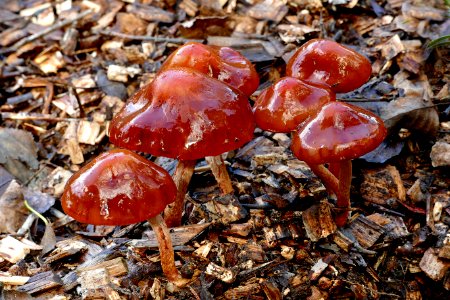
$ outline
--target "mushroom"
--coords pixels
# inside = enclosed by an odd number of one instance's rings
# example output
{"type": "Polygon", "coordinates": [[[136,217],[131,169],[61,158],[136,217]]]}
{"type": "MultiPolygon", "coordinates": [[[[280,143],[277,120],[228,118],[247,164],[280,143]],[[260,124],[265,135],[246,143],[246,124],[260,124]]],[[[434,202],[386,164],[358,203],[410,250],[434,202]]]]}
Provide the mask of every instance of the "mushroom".
{"type": "MultiPolygon", "coordinates": [[[[286,133],[294,130],[312,114],[320,110],[323,105],[335,100],[335,94],[327,86],[310,83],[291,77],[283,77],[262,92],[256,100],[253,109],[257,126],[262,129],[274,132],[281,132],[286,133]]],[[[324,183],[327,189],[337,194],[338,186],[337,180],[327,169],[323,164],[318,165],[309,165],[312,170],[324,183]]]]}
{"type": "Polygon", "coordinates": [[[129,99],[124,107],[112,120],[110,126],[110,140],[118,146],[133,150],[149,153],[153,155],[174,158],[179,160],[174,179],[178,189],[176,201],[166,209],[164,216],[169,227],[181,225],[181,218],[186,190],[194,169],[196,160],[208,156],[216,156],[222,153],[236,149],[240,147],[252,139],[255,126],[253,114],[246,96],[237,90],[225,84],[218,80],[193,70],[185,68],[177,68],[160,72],[153,82],[145,86],[129,99]]]}
{"type": "Polygon", "coordinates": [[[361,156],[373,150],[382,142],[385,137],[387,132],[382,120],[377,116],[370,112],[358,107],[352,105],[339,102],[330,102],[322,107],[322,108],[316,115],[311,117],[299,126],[293,137],[291,148],[295,156],[311,165],[317,165],[327,163],[339,163],[337,203],[339,210],[335,220],[338,226],[344,226],[347,220],[350,206],[350,189],[352,173],[352,165],[351,160],[361,156]]]}
{"type": "Polygon", "coordinates": [[[122,149],[115,149],[101,154],[83,167],[68,180],[61,199],[63,210],[77,221],[97,225],[126,225],[148,220],[158,240],[161,260],[162,269],[168,280],[179,286],[186,284],[187,280],[182,278],[174,263],[174,253],[169,231],[161,215],[166,205],[174,201],[176,194],[176,187],[171,177],[164,169],[136,154],[128,150],[122,149]]]}
{"type": "Polygon", "coordinates": [[[194,69],[204,74],[217,79],[239,90],[249,97],[258,87],[259,83],[259,77],[251,62],[238,52],[228,47],[222,47],[210,45],[204,45],[200,43],[192,42],[180,47],[170,55],[161,67],[161,71],[180,67],[194,69]]]}
{"type": "MultiPolygon", "coordinates": [[[[204,45],[200,43],[192,42],[180,47],[170,55],[160,68],[160,73],[170,69],[182,67],[192,69],[219,80],[249,96],[256,90],[259,84],[259,77],[251,62],[238,52],[228,47],[224,47],[209,45],[204,45]]],[[[229,194],[234,191],[226,166],[220,154],[216,156],[208,156],[204,158],[210,166],[213,174],[221,189],[223,194],[229,194]]]]}
{"type": "Polygon", "coordinates": [[[367,58],[355,51],[330,40],[322,39],[313,39],[301,46],[294,54],[288,62],[286,70],[287,75],[310,82],[329,85],[334,92],[339,93],[343,93],[351,91],[359,87],[367,81],[371,74],[371,66],[370,62],[367,58]]]}

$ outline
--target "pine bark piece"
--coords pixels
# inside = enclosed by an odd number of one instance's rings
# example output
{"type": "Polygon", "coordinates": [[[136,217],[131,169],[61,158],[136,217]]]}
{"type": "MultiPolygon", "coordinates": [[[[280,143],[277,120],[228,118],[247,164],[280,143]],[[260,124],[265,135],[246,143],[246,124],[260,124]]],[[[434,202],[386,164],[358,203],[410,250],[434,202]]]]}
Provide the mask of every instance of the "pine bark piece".
{"type": "Polygon", "coordinates": [[[381,226],[367,218],[361,215],[349,225],[351,231],[353,235],[357,240],[361,246],[367,249],[374,245],[381,235],[385,233],[385,230],[381,226]]]}
{"type": "Polygon", "coordinates": [[[18,288],[19,291],[26,292],[30,294],[40,293],[64,285],[60,277],[51,271],[39,273],[31,277],[29,281],[24,285],[18,288]]]}
{"type": "Polygon", "coordinates": [[[231,289],[227,290],[224,294],[225,299],[230,300],[244,299],[248,299],[250,295],[253,295],[258,294],[261,288],[259,283],[252,283],[250,284],[242,285],[238,287],[231,289]]]}
{"type": "Polygon", "coordinates": [[[282,300],[283,297],[282,296],[281,292],[278,287],[277,287],[272,283],[271,282],[266,280],[260,284],[268,300],[282,300]]]}
{"type": "Polygon", "coordinates": [[[392,198],[398,199],[401,201],[405,201],[406,197],[406,192],[398,170],[393,166],[387,166],[386,168],[375,170],[369,170],[363,173],[363,180],[360,191],[364,200],[381,205],[386,205],[387,201],[392,198]]]}
{"type": "MultiPolygon", "coordinates": [[[[193,238],[198,235],[206,229],[212,223],[205,223],[203,224],[188,225],[179,227],[171,228],[170,233],[172,241],[173,246],[180,246],[185,244],[193,238]]],[[[156,239],[155,235],[153,231],[146,231],[147,239],[138,239],[132,240],[128,243],[131,247],[138,248],[158,248],[158,243],[156,239]]]]}
{"type": "Polygon", "coordinates": [[[427,276],[436,281],[441,280],[450,266],[450,264],[448,261],[444,261],[439,258],[437,254],[437,249],[429,248],[424,254],[420,262],[419,267],[427,276]]]}
{"type": "Polygon", "coordinates": [[[45,259],[44,261],[48,264],[69,256],[71,256],[84,251],[88,248],[86,244],[78,239],[79,238],[73,238],[71,239],[63,240],[56,243],[56,249],[51,252],[45,259]]]}
{"type": "Polygon", "coordinates": [[[322,238],[325,238],[337,231],[337,227],[334,221],[331,212],[330,205],[325,201],[321,201],[319,204],[311,206],[311,207],[304,211],[302,215],[303,219],[303,223],[308,237],[314,242],[318,241],[322,238]]]}
{"type": "Polygon", "coordinates": [[[211,262],[211,264],[210,262],[206,268],[206,269],[205,273],[214,277],[226,283],[231,283],[235,281],[237,273],[232,270],[222,267],[211,262]]]}

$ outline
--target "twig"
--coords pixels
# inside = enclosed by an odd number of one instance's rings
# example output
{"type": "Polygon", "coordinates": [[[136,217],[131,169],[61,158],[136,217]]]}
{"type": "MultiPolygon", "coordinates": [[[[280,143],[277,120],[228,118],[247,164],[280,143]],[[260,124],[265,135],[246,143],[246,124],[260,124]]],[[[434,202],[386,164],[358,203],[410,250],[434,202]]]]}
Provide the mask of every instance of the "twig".
{"type": "Polygon", "coordinates": [[[162,42],[167,42],[179,44],[183,44],[189,42],[203,42],[203,40],[199,39],[193,39],[177,38],[159,37],[140,35],[134,35],[126,34],[118,32],[106,30],[101,30],[98,32],[102,35],[117,37],[126,39],[137,40],[149,41],[162,42]]]}
{"type": "Polygon", "coordinates": [[[20,113],[14,113],[2,112],[0,115],[2,119],[18,120],[23,121],[45,121],[54,122],[69,121],[78,120],[78,118],[66,118],[56,117],[52,115],[46,114],[35,114],[31,115],[20,113]]]}
{"type": "Polygon", "coordinates": [[[2,50],[0,50],[0,54],[4,54],[9,53],[16,51],[21,47],[26,44],[33,41],[61,28],[73,23],[81,19],[86,16],[92,12],[92,10],[86,10],[74,18],[73,19],[61,21],[56,23],[52,26],[46,28],[42,31],[31,35],[27,37],[20,40],[10,47],[2,50]]]}

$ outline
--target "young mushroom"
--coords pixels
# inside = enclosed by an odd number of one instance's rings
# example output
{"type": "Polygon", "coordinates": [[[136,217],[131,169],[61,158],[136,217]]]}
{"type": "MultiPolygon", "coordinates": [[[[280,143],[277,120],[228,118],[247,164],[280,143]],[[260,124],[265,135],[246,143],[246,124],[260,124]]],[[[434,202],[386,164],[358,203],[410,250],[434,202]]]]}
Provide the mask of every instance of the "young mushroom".
{"type": "Polygon", "coordinates": [[[286,69],[287,76],[291,76],[309,82],[321,84],[327,84],[335,93],[343,93],[351,91],[359,87],[367,81],[371,74],[371,66],[370,62],[366,57],[351,49],[330,40],[322,39],[313,39],[301,46],[294,54],[288,62],[286,69]]]}
{"type": "Polygon", "coordinates": [[[149,153],[153,155],[174,158],[179,160],[174,179],[178,190],[175,202],[166,209],[164,217],[169,227],[180,226],[184,204],[184,199],[188,184],[192,175],[196,160],[208,156],[216,156],[222,153],[236,149],[240,147],[252,139],[255,126],[253,114],[246,96],[237,90],[215,79],[193,70],[185,68],[177,68],[160,72],[153,82],[145,86],[127,101],[126,105],[112,120],[110,126],[110,140],[118,146],[133,150],[149,153]]]}
{"type": "MultiPolygon", "coordinates": [[[[232,87],[235,88],[247,96],[250,96],[257,88],[259,84],[259,77],[251,62],[238,52],[228,47],[222,47],[210,45],[204,45],[200,43],[192,42],[180,47],[170,55],[160,68],[160,73],[175,68],[189,68],[219,80],[232,87]]],[[[229,194],[234,192],[229,175],[221,155],[215,156],[208,156],[204,158],[210,166],[213,174],[221,189],[223,194],[229,194]]]]}
{"type": "Polygon", "coordinates": [[[63,210],[77,221],[97,225],[127,225],[147,220],[155,233],[159,246],[162,269],[168,280],[179,286],[186,284],[187,280],[182,278],[175,265],[174,254],[170,234],[161,214],[166,205],[174,201],[176,194],[176,187],[171,177],[164,169],[128,150],[116,149],[101,154],[83,167],[68,180],[61,199],[63,210]]]}
{"type": "Polygon", "coordinates": [[[160,71],[164,71],[169,69],[182,67],[193,69],[204,74],[217,79],[239,90],[249,97],[259,87],[259,77],[251,62],[238,52],[228,47],[222,47],[210,45],[204,45],[200,43],[192,42],[180,47],[172,53],[162,65],[160,71]]]}
{"type": "MultiPolygon", "coordinates": [[[[312,114],[320,110],[322,106],[330,102],[335,101],[335,94],[327,86],[308,83],[292,77],[283,77],[262,92],[256,100],[253,109],[257,126],[262,129],[267,131],[288,133],[294,130],[312,114]]],[[[324,183],[327,188],[337,194],[338,188],[338,184],[337,180],[323,164],[317,165],[309,165],[312,170],[324,183]]]]}
{"type": "Polygon", "coordinates": [[[385,137],[387,132],[382,120],[377,116],[370,112],[358,107],[352,105],[339,102],[332,102],[327,104],[314,116],[310,118],[300,125],[292,140],[291,148],[295,156],[312,165],[317,165],[327,163],[339,163],[339,176],[338,174],[339,187],[337,195],[337,206],[340,210],[337,214],[335,221],[338,226],[344,226],[347,220],[350,206],[350,191],[352,172],[352,165],[351,160],[359,157],[373,150],[382,142],[385,137]]]}

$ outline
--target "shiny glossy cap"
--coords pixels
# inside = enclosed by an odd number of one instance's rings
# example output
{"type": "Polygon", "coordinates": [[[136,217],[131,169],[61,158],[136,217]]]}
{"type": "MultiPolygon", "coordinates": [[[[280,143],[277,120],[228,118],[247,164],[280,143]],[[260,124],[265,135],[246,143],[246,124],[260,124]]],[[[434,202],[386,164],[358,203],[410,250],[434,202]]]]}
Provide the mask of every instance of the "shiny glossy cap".
{"type": "Polygon", "coordinates": [[[301,46],[290,59],[287,65],[286,72],[287,76],[295,77],[310,82],[329,85],[334,92],[339,93],[343,93],[351,91],[359,87],[367,81],[371,74],[371,66],[370,62],[367,58],[355,51],[330,40],[318,39],[313,39],[301,46]]]}
{"type": "Polygon", "coordinates": [[[87,164],[71,177],[67,183],[61,199],[63,210],[77,221],[97,225],[124,225],[137,223],[160,214],[168,204],[175,200],[176,187],[171,177],[164,169],[136,154],[130,151],[122,149],[117,149],[103,153],[87,164]]]}
{"type": "Polygon", "coordinates": [[[335,100],[335,95],[330,89],[325,86],[321,86],[310,84],[298,79],[291,77],[283,77],[273,85],[263,91],[257,99],[253,108],[257,126],[262,129],[274,132],[289,132],[296,129],[298,125],[328,102],[335,100]]]}
{"type": "Polygon", "coordinates": [[[320,164],[330,162],[337,162],[343,160],[350,160],[361,156],[373,150],[382,142],[385,137],[387,132],[382,120],[377,116],[370,112],[358,107],[352,105],[339,102],[332,102],[327,104],[314,116],[304,122],[293,135],[291,149],[296,157],[309,163],[314,164],[320,164]]]}
{"type": "Polygon", "coordinates": [[[179,48],[170,55],[161,67],[161,71],[179,67],[190,68],[217,79],[239,90],[249,97],[258,87],[259,83],[259,77],[254,67],[251,62],[238,52],[228,47],[210,46],[192,42],[185,45],[179,48]]]}
{"type": "Polygon", "coordinates": [[[154,155],[175,158],[185,160],[193,160],[209,156],[215,156],[240,147],[252,139],[255,126],[253,114],[246,96],[235,89],[220,81],[193,70],[184,68],[167,70],[158,74],[152,83],[144,87],[128,100],[125,106],[112,120],[110,126],[110,139],[115,145],[129,149],[149,153],[154,155]]]}

